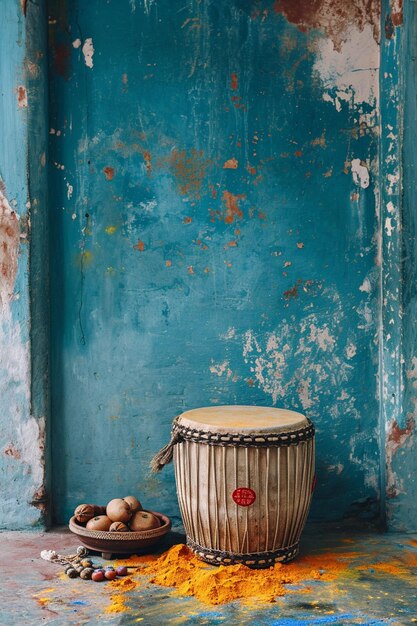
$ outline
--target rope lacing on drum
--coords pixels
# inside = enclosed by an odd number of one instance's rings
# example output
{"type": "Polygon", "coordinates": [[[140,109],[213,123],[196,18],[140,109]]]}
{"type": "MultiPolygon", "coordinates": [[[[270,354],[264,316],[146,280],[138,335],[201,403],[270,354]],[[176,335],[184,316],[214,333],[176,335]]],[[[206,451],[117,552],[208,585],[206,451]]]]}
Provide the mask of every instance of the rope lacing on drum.
{"type": "Polygon", "coordinates": [[[313,423],[307,418],[307,426],[293,431],[286,431],[279,433],[264,433],[244,434],[220,433],[203,431],[183,425],[179,421],[180,416],[174,418],[170,442],[160,450],[151,461],[151,465],[152,471],[158,472],[173,459],[173,447],[182,441],[189,441],[208,445],[246,447],[285,447],[297,445],[313,438],[315,433],[315,429],[313,423]]]}

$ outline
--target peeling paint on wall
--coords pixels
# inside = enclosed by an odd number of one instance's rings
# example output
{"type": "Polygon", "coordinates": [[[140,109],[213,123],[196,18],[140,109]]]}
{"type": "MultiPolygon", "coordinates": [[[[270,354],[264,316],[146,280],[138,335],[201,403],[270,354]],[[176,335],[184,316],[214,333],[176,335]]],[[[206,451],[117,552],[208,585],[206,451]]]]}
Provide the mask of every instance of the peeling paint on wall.
{"type": "Polygon", "coordinates": [[[82,52],[84,56],[85,64],[85,65],[91,69],[93,68],[93,56],[95,51],[92,38],[86,38],[84,43],[82,47],[82,52]]]}
{"type": "Polygon", "coordinates": [[[329,39],[319,39],[316,44],[317,48],[314,70],[317,72],[324,89],[323,99],[333,103],[339,112],[344,101],[351,107],[363,103],[378,107],[379,97],[379,45],[372,36],[372,28],[369,24],[361,30],[353,26],[349,30],[346,35],[346,39],[341,45],[339,49],[335,49],[329,39]]]}
{"type": "Polygon", "coordinates": [[[28,106],[27,91],[25,87],[20,85],[17,89],[17,93],[18,105],[21,108],[25,108],[28,106]]]}
{"type": "Polygon", "coordinates": [[[415,420],[413,416],[409,416],[405,427],[401,428],[394,418],[387,426],[386,453],[387,477],[387,493],[390,498],[396,497],[402,490],[402,481],[400,477],[396,475],[393,469],[393,458],[399,449],[403,448],[406,443],[411,443],[412,441],[411,436],[413,435],[415,427],[415,420]]]}
{"type": "Polygon", "coordinates": [[[12,210],[5,194],[5,188],[3,184],[0,184],[0,286],[0,303],[4,308],[13,296],[14,287],[17,271],[20,240],[20,233],[19,218],[16,212],[12,210]]]}
{"type": "Polygon", "coordinates": [[[390,8],[391,12],[390,14],[393,26],[397,27],[403,25],[403,0],[390,0],[390,8]]]}
{"type": "Polygon", "coordinates": [[[18,446],[21,453],[22,460],[29,470],[34,487],[33,499],[36,499],[36,494],[44,488],[45,470],[44,465],[45,443],[45,418],[37,419],[31,417],[26,421],[19,423],[16,430],[18,446]]]}
{"type": "Polygon", "coordinates": [[[307,0],[300,0],[296,2],[292,0],[275,0],[274,9],[277,13],[283,13],[288,20],[303,31],[314,29],[322,30],[327,38],[331,40],[335,49],[340,51],[343,43],[349,39],[350,32],[353,24],[360,31],[364,30],[367,26],[371,27],[374,40],[379,41],[379,28],[380,6],[379,0],[353,0],[347,3],[342,0],[318,0],[314,2],[307,0]]]}
{"type": "Polygon", "coordinates": [[[352,173],[353,181],[362,188],[365,189],[369,187],[369,174],[368,167],[362,163],[360,159],[357,158],[352,160],[351,165],[351,169],[352,173]]]}
{"type": "MultiPolygon", "coordinates": [[[[44,382],[44,371],[37,356],[44,348],[35,336],[41,333],[36,317],[37,303],[29,300],[35,291],[36,279],[44,275],[38,271],[34,255],[29,261],[29,255],[37,246],[38,236],[31,236],[31,214],[46,213],[43,202],[45,182],[38,196],[37,183],[40,179],[40,171],[46,161],[43,108],[39,105],[45,94],[44,74],[45,52],[44,48],[46,17],[43,3],[29,3],[10,0],[2,3],[2,21],[0,25],[0,41],[7,54],[0,55],[0,134],[3,143],[0,158],[0,451],[0,528],[16,529],[33,527],[43,523],[45,510],[37,508],[37,495],[45,490],[45,418],[38,418],[38,393],[44,382]],[[36,345],[39,351],[34,357],[31,345],[36,345]],[[38,379],[42,379],[40,386],[36,385],[38,379]]],[[[44,265],[47,246],[43,241],[41,261],[44,265]]],[[[41,323],[47,323],[44,315],[41,323]]]]}
{"type": "MultiPolygon", "coordinates": [[[[375,199],[378,161],[378,47],[374,39],[376,5],[329,3],[276,3],[275,12],[241,3],[198,2],[177,12],[169,0],[134,3],[105,3],[69,16],[65,30],[52,10],[51,42],[66,41],[74,58],[79,56],[83,32],[113,61],[104,69],[101,56],[94,57],[94,72],[87,72],[83,62],[72,64],[65,80],[51,65],[51,127],[63,133],[50,135],[50,202],[63,210],[53,212],[51,244],[55,270],[52,278],[54,407],[61,413],[54,434],[56,463],[75,442],[74,418],[87,429],[101,423],[97,448],[110,448],[116,460],[110,478],[129,492],[170,428],[171,418],[185,408],[206,404],[273,404],[303,411],[317,423],[320,442],[316,519],[347,514],[361,498],[360,515],[371,517],[378,511],[377,472],[376,334],[378,285],[375,273],[377,210],[375,199]],[[132,432],[141,445],[131,453],[132,432]],[[86,95],[80,98],[79,84],[87,84],[86,95]],[[118,420],[101,419],[107,413],[119,416],[118,420]],[[69,198],[67,182],[74,186],[69,198]]],[[[83,441],[77,448],[76,466],[69,466],[66,481],[58,477],[55,483],[58,519],[66,520],[76,493],[88,502],[91,488],[84,458],[102,467],[103,459],[83,441]]],[[[177,515],[172,478],[168,475],[147,492],[148,502],[177,515]]],[[[102,484],[99,498],[105,500],[107,485],[102,484]]]]}

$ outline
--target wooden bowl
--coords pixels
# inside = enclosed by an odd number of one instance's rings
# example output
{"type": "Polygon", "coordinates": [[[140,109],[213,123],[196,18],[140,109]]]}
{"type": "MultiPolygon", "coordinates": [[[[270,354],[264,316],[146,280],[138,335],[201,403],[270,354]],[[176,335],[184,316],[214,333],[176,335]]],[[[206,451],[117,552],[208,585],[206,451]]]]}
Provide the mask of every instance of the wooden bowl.
{"type": "Polygon", "coordinates": [[[91,550],[101,552],[103,558],[110,559],[115,554],[143,554],[149,552],[151,548],[157,544],[170,530],[172,525],[170,518],[158,512],[150,511],[161,521],[161,526],[157,528],[145,531],[115,532],[89,530],[78,522],[73,515],[69,522],[69,528],[78,538],[83,545],[91,550]]]}

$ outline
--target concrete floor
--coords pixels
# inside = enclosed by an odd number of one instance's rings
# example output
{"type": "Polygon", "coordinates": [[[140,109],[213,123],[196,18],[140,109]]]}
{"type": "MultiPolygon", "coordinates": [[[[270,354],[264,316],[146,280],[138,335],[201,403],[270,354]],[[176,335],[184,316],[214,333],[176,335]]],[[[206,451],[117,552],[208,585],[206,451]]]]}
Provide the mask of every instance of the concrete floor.
{"type": "MultiPolygon", "coordinates": [[[[355,624],[411,624],[417,622],[417,537],[412,535],[380,534],[326,528],[313,525],[305,530],[302,547],[302,555],[322,555],[333,553],[348,561],[348,565],[336,580],[330,582],[314,581],[289,589],[289,593],[272,604],[248,606],[239,601],[216,607],[206,606],[193,598],[174,595],[170,589],[152,585],[142,578],[140,586],[128,595],[129,612],[113,615],[104,612],[110,601],[111,583],[98,583],[62,578],[62,566],[47,563],[38,557],[42,549],[54,549],[61,553],[73,553],[79,542],[66,529],[57,529],[47,532],[5,532],[0,535],[2,584],[0,610],[0,625],[82,625],[87,624],[130,625],[141,623],[145,625],[214,624],[299,625],[332,624],[336,625],[355,624]]],[[[173,533],[162,548],[184,540],[180,534],[173,533]]]]}

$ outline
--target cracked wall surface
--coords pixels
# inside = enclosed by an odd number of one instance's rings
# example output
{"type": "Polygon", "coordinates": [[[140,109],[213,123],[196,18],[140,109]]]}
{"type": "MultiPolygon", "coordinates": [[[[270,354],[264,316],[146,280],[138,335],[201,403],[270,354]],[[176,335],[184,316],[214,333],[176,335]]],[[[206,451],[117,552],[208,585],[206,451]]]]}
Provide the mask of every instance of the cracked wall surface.
{"type": "Polygon", "coordinates": [[[379,272],[377,246],[378,225],[379,12],[377,3],[355,2],[348,11],[339,3],[318,3],[313,13],[301,2],[296,16],[291,4],[280,2],[185,2],[180,12],[167,0],[108,3],[49,2],[51,94],[50,144],[53,352],[54,463],[62,467],[55,482],[56,516],[64,522],[78,501],[104,501],[115,493],[138,492],[148,504],[178,516],[172,471],[149,478],[148,460],[168,438],[172,418],[185,409],[208,404],[237,403],[282,406],[304,411],[318,425],[317,497],[312,514],[318,520],[350,516],[373,520],[379,517],[378,403],[377,398],[379,272]]]}
{"type": "MultiPolygon", "coordinates": [[[[31,331],[36,330],[31,315],[30,294],[31,284],[29,263],[31,242],[30,217],[33,202],[35,210],[39,198],[32,197],[28,163],[31,153],[28,143],[28,129],[31,125],[30,107],[36,107],[38,97],[35,90],[43,87],[38,53],[43,51],[39,46],[35,49],[27,44],[26,3],[21,4],[18,0],[7,0],[2,5],[0,72],[2,88],[0,98],[0,134],[1,138],[0,165],[0,499],[0,528],[25,528],[43,524],[45,516],[45,413],[40,414],[32,393],[32,356],[31,331]]],[[[38,9],[31,11],[31,22],[37,21],[38,9]]],[[[34,135],[33,145],[38,144],[34,135]]]]}

